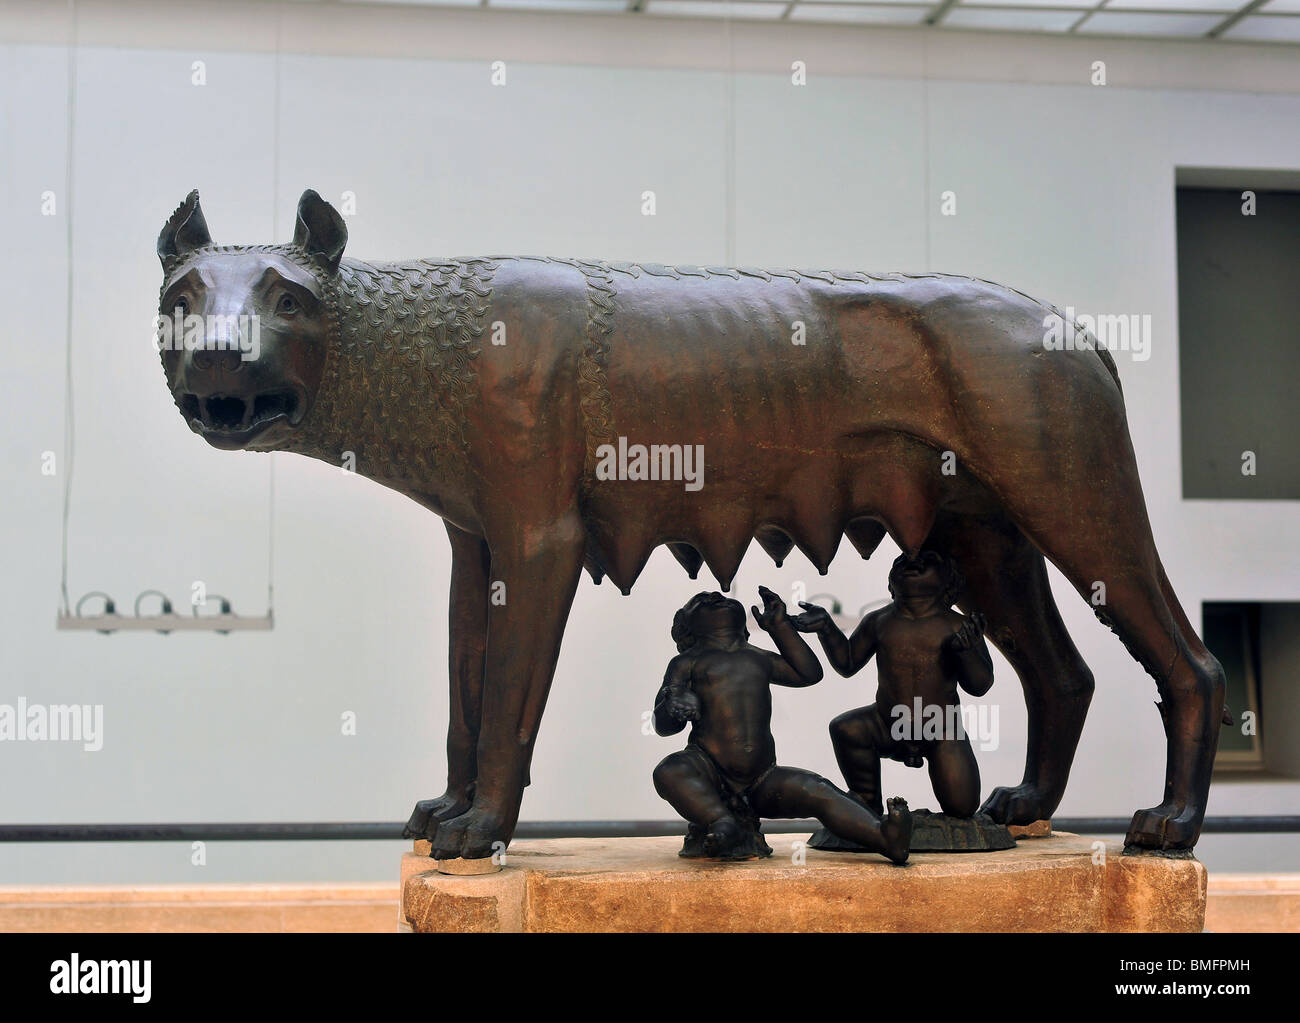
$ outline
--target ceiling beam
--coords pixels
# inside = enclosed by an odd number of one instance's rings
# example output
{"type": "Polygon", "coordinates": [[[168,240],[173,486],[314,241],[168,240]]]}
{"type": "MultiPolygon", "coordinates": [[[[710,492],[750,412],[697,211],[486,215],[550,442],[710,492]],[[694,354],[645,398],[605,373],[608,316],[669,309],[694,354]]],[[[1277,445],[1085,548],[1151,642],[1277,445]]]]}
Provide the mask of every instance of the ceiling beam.
{"type": "Polygon", "coordinates": [[[1213,28],[1206,33],[1206,38],[1218,38],[1227,30],[1255,11],[1262,7],[1268,0],[1253,0],[1233,14],[1227,17],[1213,28]]]}
{"type": "Polygon", "coordinates": [[[923,23],[932,26],[939,25],[957,3],[957,0],[941,0],[937,8],[929,15],[925,18],[923,23]]]}

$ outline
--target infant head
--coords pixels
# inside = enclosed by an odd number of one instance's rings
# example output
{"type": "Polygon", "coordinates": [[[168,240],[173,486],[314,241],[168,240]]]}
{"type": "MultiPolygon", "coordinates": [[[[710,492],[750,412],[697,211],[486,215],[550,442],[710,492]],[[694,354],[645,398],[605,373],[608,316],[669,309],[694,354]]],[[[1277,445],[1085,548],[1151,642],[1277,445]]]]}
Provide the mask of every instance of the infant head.
{"type": "Polygon", "coordinates": [[[950,607],[960,595],[964,582],[954,562],[934,550],[923,550],[914,559],[903,553],[893,562],[888,579],[890,596],[896,599],[913,599],[932,597],[937,604],[945,608],[950,607]]]}
{"type": "Polygon", "coordinates": [[[672,637],[681,653],[694,645],[701,634],[736,634],[747,640],[749,635],[745,626],[747,612],[741,603],[717,591],[696,593],[675,615],[672,630],[672,637]]]}

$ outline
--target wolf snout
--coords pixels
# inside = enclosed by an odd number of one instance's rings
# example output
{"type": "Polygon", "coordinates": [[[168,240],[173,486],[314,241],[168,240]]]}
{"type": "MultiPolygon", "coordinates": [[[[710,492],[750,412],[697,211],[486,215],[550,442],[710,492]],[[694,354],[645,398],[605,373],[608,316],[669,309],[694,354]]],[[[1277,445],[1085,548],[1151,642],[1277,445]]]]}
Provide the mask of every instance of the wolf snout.
{"type": "Polygon", "coordinates": [[[203,395],[190,391],[180,394],[178,403],[187,420],[203,432],[239,432],[251,430],[281,418],[296,423],[301,405],[301,397],[291,389],[274,389],[251,393],[215,393],[203,395]]]}
{"type": "Polygon", "coordinates": [[[187,354],[188,367],[191,371],[203,373],[213,372],[220,373],[238,373],[244,366],[245,359],[240,349],[213,344],[203,348],[197,348],[187,354]]]}

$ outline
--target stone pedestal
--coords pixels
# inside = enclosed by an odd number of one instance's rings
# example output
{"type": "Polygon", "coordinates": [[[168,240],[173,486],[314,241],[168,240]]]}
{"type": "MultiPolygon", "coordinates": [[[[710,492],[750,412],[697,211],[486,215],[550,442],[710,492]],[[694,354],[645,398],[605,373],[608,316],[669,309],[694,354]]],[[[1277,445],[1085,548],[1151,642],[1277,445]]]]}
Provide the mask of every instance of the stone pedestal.
{"type": "Polygon", "coordinates": [[[402,859],[401,910],[402,928],[422,932],[717,932],[772,931],[994,932],[1201,931],[1204,925],[1207,873],[1199,861],[1123,855],[1121,847],[1063,833],[1020,841],[1016,848],[977,855],[917,853],[901,868],[879,857],[820,851],[807,847],[807,835],[768,835],[772,858],[726,864],[679,858],[681,838],[524,840],[509,847],[502,871],[478,876],[449,876],[436,872],[424,841],[402,859]]]}

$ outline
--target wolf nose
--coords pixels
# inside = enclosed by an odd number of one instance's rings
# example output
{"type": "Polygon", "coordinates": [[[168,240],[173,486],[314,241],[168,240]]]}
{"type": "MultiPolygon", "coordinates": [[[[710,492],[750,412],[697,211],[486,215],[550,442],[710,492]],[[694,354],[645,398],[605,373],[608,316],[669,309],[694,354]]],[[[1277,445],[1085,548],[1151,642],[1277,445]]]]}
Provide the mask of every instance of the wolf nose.
{"type": "Polygon", "coordinates": [[[199,372],[215,372],[236,373],[242,368],[244,362],[241,350],[214,343],[201,348],[197,348],[188,353],[189,368],[199,372]]]}

